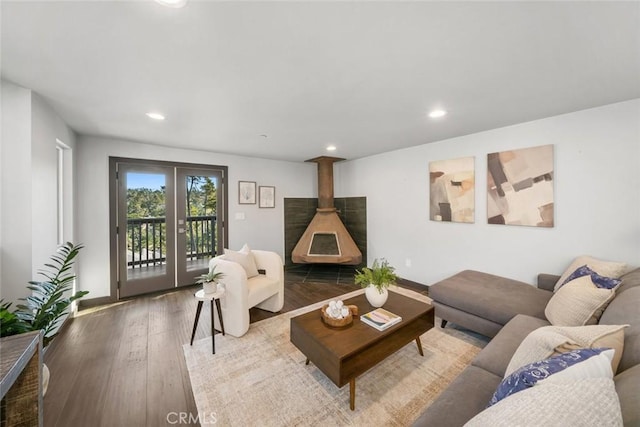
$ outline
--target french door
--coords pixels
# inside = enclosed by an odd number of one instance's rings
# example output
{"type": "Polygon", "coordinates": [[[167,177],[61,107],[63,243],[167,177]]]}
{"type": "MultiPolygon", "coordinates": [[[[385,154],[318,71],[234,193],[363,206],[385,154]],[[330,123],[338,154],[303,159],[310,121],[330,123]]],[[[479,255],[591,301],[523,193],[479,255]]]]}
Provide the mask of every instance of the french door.
{"type": "Polygon", "coordinates": [[[177,281],[178,285],[193,284],[196,276],[208,271],[208,265],[210,258],[223,252],[224,240],[220,238],[224,233],[221,209],[222,202],[218,197],[220,185],[223,181],[223,173],[219,170],[187,168],[176,168],[176,181],[178,185],[176,201],[177,221],[177,256],[176,263],[177,281]]]}
{"type": "Polygon", "coordinates": [[[112,158],[115,194],[112,198],[115,228],[112,238],[112,251],[116,264],[112,269],[112,281],[116,289],[116,298],[127,297],[194,284],[197,276],[207,271],[210,258],[222,252],[225,242],[226,189],[224,182],[227,167],[177,164],[162,162],[112,158]]]}

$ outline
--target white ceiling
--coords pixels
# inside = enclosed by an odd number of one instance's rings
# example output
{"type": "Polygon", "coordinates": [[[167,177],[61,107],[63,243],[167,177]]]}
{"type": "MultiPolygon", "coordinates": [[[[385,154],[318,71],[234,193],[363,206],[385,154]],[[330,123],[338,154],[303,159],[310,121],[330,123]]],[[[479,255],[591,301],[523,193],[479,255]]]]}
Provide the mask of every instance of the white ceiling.
{"type": "Polygon", "coordinates": [[[105,135],[155,144],[296,161],[327,154],[324,150],[330,143],[339,147],[332,155],[351,159],[634,98],[640,97],[640,2],[252,2],[191,1],[182,9],[165,8],[152,1],[40,2],[1,2],[1,61],[3,78],[34,90],[48,100],[68,124],[80,134],[105,135]],[[438,120],[427,119],[426,113],[437,106],[447,109],[450,115],[438,120]],[[162,111],[168,118],[163,122],[153,122],[144,115],[149,110],[162,111]]]}

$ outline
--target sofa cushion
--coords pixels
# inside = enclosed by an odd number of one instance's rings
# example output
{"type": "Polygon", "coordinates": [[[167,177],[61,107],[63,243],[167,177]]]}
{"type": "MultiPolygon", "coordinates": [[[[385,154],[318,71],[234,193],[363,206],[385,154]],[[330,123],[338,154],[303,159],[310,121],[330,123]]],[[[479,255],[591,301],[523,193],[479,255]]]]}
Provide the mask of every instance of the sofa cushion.
{"type": "Polygon", "coordinates": [[[506,369],[506,375],[527,364],[541,360],[560,353],[576,349],[570,346],[563,348],[568,345],[576,345],[576,348],[594,348],[599,347],[614,348],[616,355],[611,367],[614,371],[620,361],[623,350],[624,328],[628,325],[589,325],[578,327],[565,327],[549,326],[540,328],[533,331],[522,341],[513,355],[506,369]]]}
{"type": "Polygon", "coordinates": [[[522,366],[504,378],[498,386],[489,403],[490,406],[514,394],[543,382],[554,382],[557,374],[563,381],[567,378],[572,379],[595,378],[612,378],[611,361],[613,357],[614,350],[604,348],[592,349],[578,349],[522,366]]]}
{"type": "Polygon", "coordinates": [[[535,317],[524,315],[517,315],[502,328],[502,329],[472,361],[472,365],[486,370],[501,378],[504,377],[507,367],[512,357],[524,339],[533,331],[541,327],[550,325],[547,321],[535,317]]]}
{"type": "MultiPolygon", "coordinates": [[[[617,372],[618,367],[624,350],[624,328],[599,338],[590,345],[590,348],[594,348],[603,347],[613,349],[615,354],[612,360],[612,369],[613,373],[617,372]]],[[[565,343],[556,347],[554,354],[558,354],[585,347],[578,344],[565,343]]],[[[589,325],[592,326],[599,326],[597,325],[589,325]]]]}
{"type": "Polygon", "coordinates": [[[628,271],[629,267],[626,263],[609,261],[599,259],[584,255],[576,258],[563,273],[556,284],[555,288],[556,292],[563,284],[567,278],[571,274],[582,265],[587,265],[592,270],[602,276],[614,278],[618,278],[628,271]]]}
{"type": "Polygon", "coordinates": [[[485,408],[494,391],[502,378],[475,366],[468,366],[436,399],[414,423],[413,426],[427,427],[440,426],[461,426],[485,408]]]}
{"type": "MultiPolygon", "coordinates": [[[[501,401],[478,414],[464,426],[466,427],[509,427],[516,426],[527,427],[550,426],[622,426],[622,417],[620,405],[613,380],[609,378],[589,378],[581,380],[564,382],[560,384],[552,383],[541,384],[523,391],[501,401]]],[[[464,406],[464,402],[460,400],[460,407],[464,406]]]]}
{"type": "Polygon", "coordinates": [[[623,421],[625,426],[640,426],[640,364],[633,367],[614,377],[615,386],[620,402],[623,421]]]}
{"type": "Polygon", "coordinates": [[[618,324],[627,324],[631,325],[625,331],[624,351],[617,372],[620,373],[629,368],[640,363],[640,287],[636,287],[628,288],[612,301],[604,312],[600,320],[599,324],[611,325],[618,324]]]}
{"type": "Polygon", "coordinates": [[[591,269],[587,265],[583,265],[570,274],[561,285],[562,286],[567,283],[577,278],[584,276],[590,276],[592,281],[596,287],[601,288],[609,289],[613,289],[620,285],[621,281],[620,279],[603,276],[600,275],[591,269]]]}
{"type": "Polygon", "coordinates": [[[552,293],[522,282],[473,270],[465,270],[429,287],[429,296],[435,301],[492,321],[504,325],[518,314],[525,314],[544,319],[544,308],[551,297],[552,293]]]}
{"type": "Polygon", "coordinates": [[[577,278],[557,289],[553,296],[549,301],[544,312],[547,318],[553,325],[560,326],[580,326],[590,324],[596,324],[603,311],[606,306],[615,296],[615,291],[610,289],[603,289],[596,287],[593,283],[591,276],[588,275],[577,278]]]}

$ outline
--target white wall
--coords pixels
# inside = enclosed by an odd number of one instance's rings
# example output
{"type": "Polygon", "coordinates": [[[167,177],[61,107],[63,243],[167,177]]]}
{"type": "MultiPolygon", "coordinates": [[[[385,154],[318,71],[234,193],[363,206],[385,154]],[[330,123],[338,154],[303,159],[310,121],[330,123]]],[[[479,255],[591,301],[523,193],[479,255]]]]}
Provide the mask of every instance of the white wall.
{"type": "MultiPolygon", "coordinates": [[[[75,134],[39,95],[33,93],[32,100],[32,161],[31,165],[32,187],[32,234],[34,238],[34,243],[32,247],[32,255],[35,262],[33,268],[33,278],[37,272],[56,250],[58,244],[57,233],[58,226],[57,207],[57,176],[58,166],[57,139],[69,147],[72,153],[75,148],[75,134]]],[[[71,241],[75,243],[75,235],[73,227],[65,227],[64,241],[71,241]]],[[[74,214],[73,210],[67,209],[65,213],[65,223],[73,225],[74,214]]],[[[72,192],[66,191],[67,198],[66,205],[73,205],[72,192]]],[[[67,174],[66,179],[73,178],[67,174]]],[[[74,189],[67,186],[67,190],[74,189]]],[[[82,260],[79,255],[78,261],[82,260]]]]}
{"type": "MultiPolygon", "coordinates": [[[[347,162],[336,164],[336,194],[341,197],[367,196],[368,244],[369,264],[376,258],[385,257],[396,267],[400,276],[420,283],[431,284],[464,269],[475,269],[533,283],[538,272],[560,274],[574,257],[583,254],[640,265],[640,99],[629,101],[493,130],[347,162]],[[488,225],[486,211],[487,153],[541,145],[553,144],[555,152],[554,178],[555,226],[550,229],[520,226],[488,225]],[[429,221],[429,161],[475,156],[476,186],[475,224],[445,223],[429,221]],[[411,259],[411,268],[406,265],[406,259],[411,259]]],[[[454,113],[446,120],[456,120],[454,113]]]]}
{"type": "MultiPolygon", "coordinates": [[[[57,247],[56,225],[57,217],[57,165],[56,140],[61,140],[73,149],[75,142],[75,134],[42,98],[31,91],[2,80],[2,176],[1,256],[1,282],[2,298],[12,302],[28,295],[27,281],[38,278],[36,273],[47,262],[57,247]]],[[[71,229],[66,237],[73,240],[73,234],[71,229]]]]}
{"type": "Polygon", "coordinates": [[[108,296],[110,292],[109,248],[109,203],[108,160],[110,156],[228,166],[229,204],[229,247],[238,249],[246,242],[253,248],[276,251],[284,258],[284,226],[283,197],[317,197],[316,169],[314,164],[277,161],[190,150],[170,148],[108,138],[87,136],[79,139],[77,154],[78,176],[77,196],[78,204],[78,241],[85,245],[78,273],[81,289],[90,291],[88,298],[108,296]],[[260,209],[257,205],[238,205],[238,180],[256,181],[258,185],[276,186],[276,207],[272,209],[260,209]],[[235,220],[236,213],[244,213],[245,220],[235,220]]]}
{"type": "Polygon", "coordinates": [[[2,229],[0,277],[0,294],[4,300],[14,302],[19,298],[26,296],[26,282],[31,279],[32,264],[31,193],[31,91],[2,80],[1,84],[2,106],[2,137],[0,149],[2,150],[1,184],[2,210],[1,229],[2,229]]]}

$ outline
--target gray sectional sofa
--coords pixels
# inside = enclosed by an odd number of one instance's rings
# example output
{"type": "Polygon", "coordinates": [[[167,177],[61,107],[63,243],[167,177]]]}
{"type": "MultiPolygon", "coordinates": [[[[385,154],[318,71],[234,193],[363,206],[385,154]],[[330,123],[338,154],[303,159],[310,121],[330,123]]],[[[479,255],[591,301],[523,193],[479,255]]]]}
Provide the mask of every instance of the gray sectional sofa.
{"type": "MultiPolygon", "coordinates": [[[[466,270],[431,286],[429,294],[435,307],[435,315],[443,320],[443,325],[448,321],[493,338],[471,363],[416,420],[413,426],[462,426],[485,408],[502,379],[513,354],[526,336],[539,327],[550,325],[545,316],[545,307],[552,296],[554,286],[559,276],[543,274],[538,276],[538,288],[522,282],[471,270],[466,270]]],[[[615,386],[621,407],[624,426],[640,426],[640,267],[620,277],[622,281],[616,291],[615,296],[600,318],[599,324],[611,325],[630,324],[624,331],[624,347],[622,358],[614,377],[615,386]]]]}

